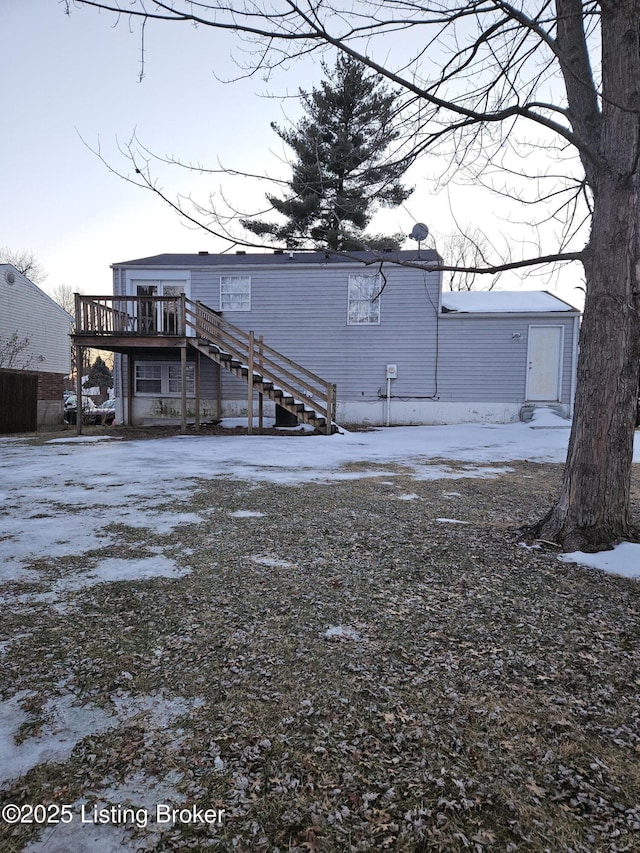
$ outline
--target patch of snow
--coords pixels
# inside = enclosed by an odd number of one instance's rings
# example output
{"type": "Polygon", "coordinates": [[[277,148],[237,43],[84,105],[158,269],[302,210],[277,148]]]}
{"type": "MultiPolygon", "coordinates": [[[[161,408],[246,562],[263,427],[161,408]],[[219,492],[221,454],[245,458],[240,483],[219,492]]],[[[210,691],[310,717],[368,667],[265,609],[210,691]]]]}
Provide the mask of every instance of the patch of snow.
{"type": "Polygon", "coordinates": [[[256,564],[268,567],[279,568],[290,568],[294,567],[294,564],[288,561],[267,556],[254,555],[250,558],[256,564]]]}
{"type": "Polygon", "coordinates": [[[531,429],[570,429],[571,425],[571,421],[563,418],[550,408],[546,407],[536,407],[532,413],[532,417],[528,424],[531,429]]]}
{"type": "Polygon", "coordinates": [[[105,435],[69,435],[71,436],[51,439],[46,444],[67,444],[71,443],[75,444],[88,443],[93,443],[108,440],[121,440],[120,437],[105,435]]]}
{"type": "Polygon", "coordinates": [[[156,577],[175,578],[182,577],[190,573],[190,569],[178,567],[173,560],[160,556],[155,556],[150,558],[141,558],[132,560],[112,558],[102,560],[98,566],[78,577],[72,586],[67,586],[65,581],[59,582],[68,589],[77,589],[101,583],[121,581],[135,581],[148,579],[156,577]]]}
{"type": "Polygon", "coordinates": [[[405,494],[399,495],[397,499],[400,500],[406,501],[415,500],[421,500],[420,496],[414,493],[407,493],[405,494]]]}
{"type": "Polygon", "coordinates": [[[266,517],[266,514],[259,511],[245,510],[238,510],[230,513],[229,514],[230,517],[239,518],[253,518],[266,517]]]}
{"type": "Polygon", "coordinates": [[[504,473],[510,473],[513,469],[505,466],[501,467],[487,466],[463,466],[463,470],[442,465],[434,465],[428,464],[414,467],[413,476],[417,480],[455,479],[478,478],[493,479],[504,473]]]}
{"type": "Polygon", "coordinates": [[[22,512],[17,512],[0,520],[0,536],[5,538],[0,539],[0,580],[28,581],[33,579],[33,572],[30,578],[22,569],[26,561],[44,556],[51,558],[62,557],[100,547],[110,543],[112,538],[100,532],[100,524],[92,531],[91,524],[87,525],[87,514],[67,515],[59,509],[53,511],[48,507],[39,506],[31,507],[44,510],[40,518],[37,513],[27,509],[28,495],[21,505],[22,512]]]}
{"type": "Polygon", "coordinates": [[[149,529],[160,535],[171,533],[178,525],[189,524],[198,524],[203,522],[202,517],[194,513],[184,513],[165,512],[161,513],[143,513],[138,515],[133,513],[123,516],[126,520],[122,522],[122,516],[118,517],[117,521],[131,527],[149,529]]]}
{"type": "Polygon", "coordinates": [[[75,696],[69,692],[50,698],[45,704],[39,717],[44,721],[37,736],[27,738],[17,745],[15,738],[22,726],[34,719],[23,708],[24,700],[34,695],[26,690],[0,703],[0,753],[2,760],[0,767],[0,784],[19,777],[41,763],[66,761],[75,746],[85,737],[114,728],[133,716],[146,715],[150,726],[164,730],[170,721],[189,712],[203,703],[201,698],[190,700],[179,697],[168,698],[160,692],[141,696],[118,692],[112,696],[113,709],[107,710],[91,704],[79,704],[75,696]]]}
{"type": "Polygon", "coordinates": [[[22,692],[0,703],[0,753],[2,760],[0,767],[0,784],[19,777],[41,763],[65,761],[78,742],[88,735],[105,730],[118,721],[101,708],[93,706],[78,706],[71,694],[50,699],[43,708],[42,716],[45,720],[38,736],[29,738],[18,744],[14,740],[21,726],[33,719],[22,707],[23,700],[30,694],[22,692]]]}
{"type": "Polygon", "coordinates": [[[161,780],[139,771],[126,777],[122,783],[96,791],[92,799],[83,798],[72,804],[74,820],[66,824],[61,823],[43,830],[40,840],[33,842],[23,849],[23,853],[93,853],[108,853],[120,849],[150,849],[158,843],[157,835],[173,827],[171,823],[157,823],[155,819],[157,803],[163,803],[178,808],[183,804],[183,797],[173,785],[180,780],[180,774],[173,773],[161,780]],[[131,840],[128,844],[128,829],[135,827],[146,830],[145,842],[131,840]],[[99,815],[99,809],[113,809],[114,819],[108,823],[93,822],[99,815]]]}
{"type": "MultiPolygon", "coordinates": [[[[23,571],[24,564],[39,557],[61,558],[103,548],[117,541],[113,533],[104,531],[105,527],[114,521],[135,528],[149,530],[161,535],[173,532],[180,525],[202,523],[202,517],[194,513],[157,512],[147,503],[145,508],[145,497],[135,493],[136,489],[127,489],[127,494],[122,496],[123,501],[137,501],[141,507],[118,506],[115,500],[112,508],[117,511],[117,516],[110,512],[111,504],[105,500],[92,504],[91,493],[72,490],[72,494],[59,495],[57,508],[53,509],[46,496],[36,495],[25,489],[23,500],[18,501],[15,511],[0,519],[0,580],[28,581],[33,578],[23,571]],[[73,513],[74,505],[83,507],[83,513],[73,513]],[[64,501],[62,510],[59,504],[64,501]]],[[[180,500],[182,495],[176,495],[176,500],[180,500]]]]}
{"type": "Polygon", "coordinates": [[[456,524],[465,525],[469,524],[469,522],[461,520],[450,518],[440,517],[435,519],[437,522],[444,523],[456,524]]]}
{"type": "Polygon", "coordinates": [[[291,426],[277,426],[276,429],[282,432],[313,432],[315,428],[308,424],[303,423],[299,423],[291,426]]]}
{"type": "Polygon", "coordinates": [[[622,542],[610,550],[595,553],[575,552],[558,555],[558,559],[564,562],[576,563],[583,566],[598,569],[604,572],[633,579],[640,579],[640,544],[626,542],[622,542]]]}
{"type": "Polygon", "coordinates": [[[361,636],[356,629],[349,626],[339,625],[330,627],[323,632],[322,638],[327,640],[336,642],[337,641],[348,640],[361,641],[361,636]]]}
{"type": "Polygon", "coordinates": [[[463,291],[447,292],[442,294],[442,306],[450,311],[465,313],[531,313],[552,311],[556,312],[577,311],[574,307],[555,296],[545,291],[494,291],[463,291]]]}
{"type": "Polygon", "coordinates": [[[80,819],[81,804],[77,802],[74,806],[74,820],[67,824],[59,824],[46,828],[42,833],[42,839],[28,844],[22,849],[24,853],[88,853],[114,853],[114,851],[132,851],[138,849],[139,845],[133,842],[127,843],[128,833],[126,826],[110,824],[91,824],[82,823],[80,819]]]}
{"type": "MultiPolygon", "coordinates": [[[[95,568],[71,574],[52,583],[48,591],[22,593],[14,597],[14,601],[22,604],[43,603],[51,605],[57,612],[67,613],[69,609],[65,602],[67,594],[99,584],[123,581],[139,581],[157,577],[180,578],[190,573],[191,569],[178,567],[173,560],[158,555],[153,557],[127,560],[122,558],[109,558],[101,560],[95,568]]],[[[40,587],[46,581],[39,577],[40,587]]]]}

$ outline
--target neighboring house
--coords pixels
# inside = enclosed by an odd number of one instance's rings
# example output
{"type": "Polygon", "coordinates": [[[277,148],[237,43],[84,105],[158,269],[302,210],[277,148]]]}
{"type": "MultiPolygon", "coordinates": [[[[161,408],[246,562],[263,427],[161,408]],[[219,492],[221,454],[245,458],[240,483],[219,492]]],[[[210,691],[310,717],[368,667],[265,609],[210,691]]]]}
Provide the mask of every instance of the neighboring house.
{"type": "Polygon", "coordinates": [[[4,375],[1,407],[5,412],[18,406],[33,408],[33,419],[38,426],[62,424],[64,377],[70,373],[70,335],[73,319],[54,300],[10,264],[0,264],[0,351],[2,355],[0,366],[4,375]],[[25,399],[18,391],[22,373],[26,384],[27,374],[35,377],[32,390],[25,399]]]}
{"type": "MultiPolygon", "coordinates": [[[[552,404],[569,416],[574,391],[579,311],[546,292],[441,293],[441,274],[426,267],[439,259],[433,251],[413,250],[383,253],[381,257],[358,251],[346,257],[316,252],[291,252],[181,255],[167,254],[113,264],[114,296],[84,306],[85,317],[94,317],[79,344],[108,348],[108,337],[113,335],[115,394],[126,400],[133,424],[181,418],[184,376],[187,416],[213,417],[248,414],[248,356],[224,341],[226,323],[231,323],[235,342],[250,333],[336,388],[335,420],[339,423],[382,424],[444,423],[466,421],[508,422],[518,419],[533,404],[552,404]],[[184,328],[181,319],[181,303],[186,313],[184,328]],[[125,336],[125,314],[130,337],[125,336]]],[[[252,375],[266,373],[258,343],[251,356],[252,375]]],[[[260,379],[255,388],[266,393],[283,386],[277,377],[266,383],[260,379]]],[[[291,395],[304,403],[315,396],[311,390],[291,395]]]]}

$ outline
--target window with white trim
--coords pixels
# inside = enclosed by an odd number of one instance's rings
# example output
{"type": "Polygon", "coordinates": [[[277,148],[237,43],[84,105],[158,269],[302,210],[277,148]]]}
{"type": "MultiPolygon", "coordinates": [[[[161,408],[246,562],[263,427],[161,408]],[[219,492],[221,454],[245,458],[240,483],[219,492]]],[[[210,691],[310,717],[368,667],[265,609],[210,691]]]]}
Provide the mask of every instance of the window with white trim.
{"type": "Polygon", "coordinates": [[[251,311],[251,277],[242,275],[222,275],[220,278],[220,310],[225,311],[251,311]]]}
{"type": "MultiPolygon", "coordinates": [[[[135,362],[135,395],[178,396],[182,394],[182,371],[181,364],[152,362],[135,362]]],[[[193,364],[186,365],[187,382],[186,393],[193,396],[195,392],[195,368],[193,364]]]]}
{"type": "Polygon", "coordinates": [[[137,363],[135,366],[135,390],[136,394],[162,394],[162,378],[161,365],[154,363],[137,363]]]}
{"type": "Polygon", "coordinates": [[[380,275],[350,274],[348,285],[348,312],[347,321],[349,325],[380,324],[380,293],[382,286],[380,275]]]}

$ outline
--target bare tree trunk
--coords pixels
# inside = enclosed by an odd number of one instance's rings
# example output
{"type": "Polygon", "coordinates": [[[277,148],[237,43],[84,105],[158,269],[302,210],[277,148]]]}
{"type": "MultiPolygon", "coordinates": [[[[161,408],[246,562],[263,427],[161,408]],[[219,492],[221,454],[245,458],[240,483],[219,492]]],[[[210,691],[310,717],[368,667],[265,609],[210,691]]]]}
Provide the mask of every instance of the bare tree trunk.
{"type": "Polygon", "coordinates": [[[631,528],[629,513],[630,488],[640,360],[640,210],[638,204],[638,174],[620,184],[611,179],[602,181],[597,193],[592,236],[584,261],[587,285],[578,368],[578,380],[573,423],[563,483],[558,501],[532,531],[535,536],[560,543],[565,550],[597,551],[623,539],[638,539],[640,531],[631,528]]]}
{"type": "Polygon", "coordinates": [[[586,300],[580,339],[577,392],[567,461],[559,500],[533,529],[534,535],[560,543],[565,550],[597,551],[608,547],[622,539],[639,538],[639,532],[630,526],[629,505],[640,357],[640,89],[640,53],[638,43],[639,0],[602,3],[601,27],[602,47],[602,112],[599,120],[589,82],[590,73],[582,33],[582,4],[576,0],[558,0],[558,43],[563,49],[563,66],[572,123],[590,148],[590,154],[581,154],[594,201],[591,237],[583,258],[586,277],[586,300]]]}

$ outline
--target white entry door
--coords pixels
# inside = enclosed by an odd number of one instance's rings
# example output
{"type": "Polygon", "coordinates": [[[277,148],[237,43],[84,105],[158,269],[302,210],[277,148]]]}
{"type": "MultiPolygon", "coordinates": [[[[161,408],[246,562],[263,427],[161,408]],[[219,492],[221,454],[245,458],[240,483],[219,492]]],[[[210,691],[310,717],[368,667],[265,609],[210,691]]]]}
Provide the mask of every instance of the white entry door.
{"type": "Polygon", "coordinates": [[[527,375],[526,401],[559,401],[561,396],[562,364],[563,338],[564,328],[560,326],[546,325],[531,325],[528,332],[527,375]]]}

